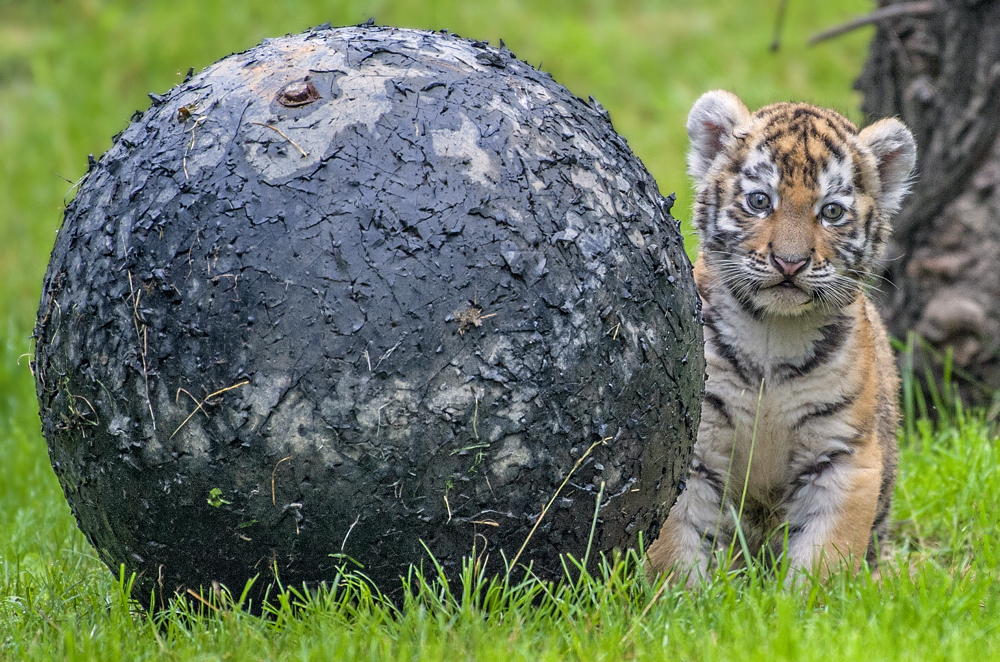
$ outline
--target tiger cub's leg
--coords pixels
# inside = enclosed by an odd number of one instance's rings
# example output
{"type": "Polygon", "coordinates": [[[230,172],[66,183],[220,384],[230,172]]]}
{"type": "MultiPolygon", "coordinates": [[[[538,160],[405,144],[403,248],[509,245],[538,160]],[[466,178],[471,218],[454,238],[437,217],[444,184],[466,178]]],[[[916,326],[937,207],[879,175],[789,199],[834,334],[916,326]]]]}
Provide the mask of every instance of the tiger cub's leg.
{"type": "Polygon", "coordinates": [[[649,568],[656,572],[669,572],[673,581],[684,581],[689,588],[706,578],[715,549],[728,546],[732,531],[722,502],[726,491],[726,474],[711,466],[696,452],[686,486],[671,509],[658,537],[648,549],[649,568]]]}
{"type": "Polygon", "coordinates": [[[881,452],[876,441],[872,439],[866,443],[825,452],[802,464],[802,468],[790,486],[790,493],[785,503],[788,537],[789,572],[785,583],[792,585],[803,579],[803,572],[819,571],[823,578],[843,563],[850,562],[853,570],[857,570],[867,551],[877,510],[882,479],[881,452]]]}

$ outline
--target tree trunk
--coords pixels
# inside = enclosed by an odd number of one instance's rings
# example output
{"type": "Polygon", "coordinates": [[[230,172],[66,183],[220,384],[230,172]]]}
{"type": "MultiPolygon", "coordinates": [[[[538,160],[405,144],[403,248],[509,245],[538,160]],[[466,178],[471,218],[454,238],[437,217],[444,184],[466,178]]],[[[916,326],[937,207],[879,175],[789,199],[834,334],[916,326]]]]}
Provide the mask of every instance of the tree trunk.
{"type": "MultiPolygon", "coordinates": [[[[968,404],[989,404],[1000,387],[1000,144],[1000,0],[938,0],[935,13],[900,17],[881,22],[871,44],[868,61],[855,87],[864,94],[863,109],[869,121],[897,115],[913,130],[918,146],[917,180],[896,221],[885,269],[886,280],[880,287],[886,322],[896,338],[908,338],[912,352],[902,360],[913,360],[925,394],[931,396],[935,387],[927,378],[930,374],[939,389],[953,367],[954,385],[968,404]]],[[[926,4],[879,0],[881,6],[926,4]]]]}

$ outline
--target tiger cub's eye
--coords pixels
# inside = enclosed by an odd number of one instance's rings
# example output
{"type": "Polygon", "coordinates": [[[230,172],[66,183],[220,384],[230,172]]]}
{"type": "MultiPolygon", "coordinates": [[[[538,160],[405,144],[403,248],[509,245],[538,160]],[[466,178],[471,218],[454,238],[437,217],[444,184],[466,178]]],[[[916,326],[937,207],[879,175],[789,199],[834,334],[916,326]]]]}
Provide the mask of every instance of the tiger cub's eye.
{"type": "Polygon", "coordinates": [[[821,209],[820,215],[823,222],[828,225],[840,225],[845,219],[844,219],[846,211],[844,207],[837,203],[826,203],[821,209]]]}
{"type": "Polygon", "coordinates": [[[760,191],[750,192],[746,197],[746,200],[748,205],[752,210],[760,212],[769,210],[771,207],[771,199],[769,195],[760,191]]]}

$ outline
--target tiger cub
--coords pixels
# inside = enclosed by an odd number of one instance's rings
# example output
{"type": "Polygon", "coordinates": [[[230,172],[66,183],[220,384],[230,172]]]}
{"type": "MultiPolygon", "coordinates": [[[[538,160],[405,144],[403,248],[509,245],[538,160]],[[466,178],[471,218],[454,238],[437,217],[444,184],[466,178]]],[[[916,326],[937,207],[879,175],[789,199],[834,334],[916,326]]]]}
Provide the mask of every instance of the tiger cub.
{"type": "Polygon", "coordinates": [[[776,103],[751,114],[734,94],[715,90],[702,96],[690,111],[688,168],[697,188],[693,217],[702,243],[694,274],[703,306],[707,379],[700,425],[687,483],[648,553],[651,570],[668,572],[691,587],[707,574],[718,550],[734,549],[739,565],[744,544],[752,555],[776,559],[787,553],[789,584],[805,571],[825,575],[848,559],[856,572],[863,557],[875,568],[879,541],[884,543],[897,463],[897,374],[887,335],[877,312],[863,290],[890,232],[890,218],[900,208],[915,161],[915,143],[909,130],[895,118],[880,121],[861,131],[837,112],[802,104],[776,103]]]}

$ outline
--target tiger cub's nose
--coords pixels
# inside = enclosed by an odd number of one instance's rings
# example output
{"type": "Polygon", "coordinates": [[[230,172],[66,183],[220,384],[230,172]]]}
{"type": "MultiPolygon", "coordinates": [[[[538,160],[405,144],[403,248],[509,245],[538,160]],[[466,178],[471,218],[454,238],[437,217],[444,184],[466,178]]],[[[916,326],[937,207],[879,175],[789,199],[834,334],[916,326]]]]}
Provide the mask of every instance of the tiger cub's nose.
{"type": "Polygon", "coordinates": [[[784,275],[789,276],[793,276],[803,268],[808,263],[808,258],[801,259],[793,258],[783,259],[772,252],[771,257],[773,262],[784,275]]]}

